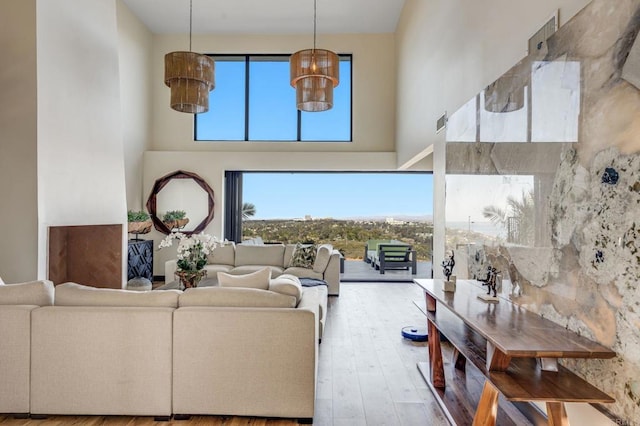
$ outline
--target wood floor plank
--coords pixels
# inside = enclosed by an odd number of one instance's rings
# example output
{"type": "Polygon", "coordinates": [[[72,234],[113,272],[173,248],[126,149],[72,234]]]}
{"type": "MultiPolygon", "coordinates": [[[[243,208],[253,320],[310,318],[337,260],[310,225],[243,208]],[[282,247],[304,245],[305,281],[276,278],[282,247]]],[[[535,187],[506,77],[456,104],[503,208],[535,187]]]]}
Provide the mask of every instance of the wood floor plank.
{"type": "Polygon", "coordinates": [[[382,374],[360,374],[359,379],[367,424],[379,424],[389,426],[401,425],[395,410],[395,406],[385,378],[382,374]]]}

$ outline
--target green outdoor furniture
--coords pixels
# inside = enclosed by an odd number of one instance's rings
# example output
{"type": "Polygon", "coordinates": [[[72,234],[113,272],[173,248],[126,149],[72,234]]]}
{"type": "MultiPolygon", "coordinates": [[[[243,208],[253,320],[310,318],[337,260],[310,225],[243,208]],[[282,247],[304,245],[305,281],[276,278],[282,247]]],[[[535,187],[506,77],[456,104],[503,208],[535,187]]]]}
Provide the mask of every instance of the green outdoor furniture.
{"type": "Polygon", "coordinates": [[[393,240],[385,240],[373,239],[367,241],[364,246],[364,253],[363,260],[367,263],[373,264],[378,248],[378,244],[385,244],[397,242],[393,240]]]}
{"type": "Polygon", "coordinates": [[[399,270],[397,269],[407,270],[411,269],[413,275],[417,274],[417,265],[416,252],[410,244],[405,243],[395,240],[369,240],[365,247],[365,260],[383,275],[386,270],[399,270]]]}

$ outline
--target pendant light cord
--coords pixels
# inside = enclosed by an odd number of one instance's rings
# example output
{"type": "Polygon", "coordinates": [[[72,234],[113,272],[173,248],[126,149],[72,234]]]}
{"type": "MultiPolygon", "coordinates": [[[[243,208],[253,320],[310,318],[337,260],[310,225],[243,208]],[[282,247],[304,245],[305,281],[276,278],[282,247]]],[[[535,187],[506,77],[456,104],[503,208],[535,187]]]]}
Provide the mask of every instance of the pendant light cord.
{"type": "Polygon", "coordinates": [[[317,6],[317,0],[314,0],[314,18],[313,37],[313,48],[314,52],[316,48],[316,32],[317,12],[316,10],[317,6]]]}
{"type": "Polygon", "coordinates": [[[191,53],[192,49],[192,0],[190,0],[190,14],[189,33],[189,50],[191,53]]]}

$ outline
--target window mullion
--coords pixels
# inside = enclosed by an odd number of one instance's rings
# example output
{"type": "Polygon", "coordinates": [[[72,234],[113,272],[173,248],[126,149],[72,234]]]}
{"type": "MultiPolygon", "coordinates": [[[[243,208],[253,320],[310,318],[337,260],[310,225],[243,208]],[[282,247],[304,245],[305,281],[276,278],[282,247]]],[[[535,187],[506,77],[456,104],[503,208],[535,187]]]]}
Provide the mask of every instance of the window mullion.
{"type": "Polygon", "coordinates": [[[249,141],[249,97],[250,65],[250,58],[248,54],[245,58],[245,135],[244,137],[245,141],[249,141]]]}

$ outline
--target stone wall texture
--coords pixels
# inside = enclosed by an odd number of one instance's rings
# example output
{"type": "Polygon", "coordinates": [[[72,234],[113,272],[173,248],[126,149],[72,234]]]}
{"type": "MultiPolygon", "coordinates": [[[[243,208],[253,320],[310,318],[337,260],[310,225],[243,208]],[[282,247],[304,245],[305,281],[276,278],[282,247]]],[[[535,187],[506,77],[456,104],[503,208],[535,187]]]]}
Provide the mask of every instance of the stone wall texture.
{"type": "MultiPolygon", "coordinates": [[[[640,424],[640,210],[640,90],[630,83],[636,74],[640,77],[640,59],[634,64],[634,44],[640,29],[640,0],[595,0],[570,21],[561,27],[538,52],[533,52],[507,73],[520,75],[521,79],[513,79],[513,90],[521,90],[523,84],[530,89],[524,107],[535,110],[537,97],[542,91],[539,78],[545,66],[556,75],[549,80],[554,88],[564,93],[555,98],[562,105],[571,105],[570,99],[578,99],[576,111],[556,114],[560,124],[537,120],[535,111],[528,116],[529,135],[540,134],[535,126],[554,128],[572,125],[570,117],[578,117],[577,140],[568,140],[565,131],[557,141],[535,142],[496,142],[479,138],[472,143],[456,141],[455,135],[447,136],[447,174],[468,175],[470,185],[477,174],[532,175],[535,235],[527,241],[510,241],[503,236],[496,239],[468,237],[477,244],[457,246],[457,256],[466,255],[467,271],[454,271],[480,278],[488,262],[503,273],[503,293],[522,306],[616,351],[617,357],[611,360],[566,360],[562,363],[615,398],[617,403],[605,407],[628,424],[640,424]],[[579,77],[576,81],[575,68],[561,65],[579,63],[579,77]]],[[[477,126],[491,126],[486,120],[477,126]]]]}

